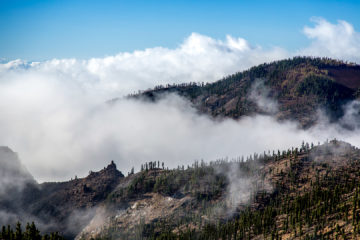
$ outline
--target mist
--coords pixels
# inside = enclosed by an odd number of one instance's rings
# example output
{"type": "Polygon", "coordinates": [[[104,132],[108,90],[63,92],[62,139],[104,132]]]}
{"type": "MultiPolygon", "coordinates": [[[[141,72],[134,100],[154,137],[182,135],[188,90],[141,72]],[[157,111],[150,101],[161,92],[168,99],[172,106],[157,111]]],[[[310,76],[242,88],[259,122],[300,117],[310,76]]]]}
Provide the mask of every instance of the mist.
{"type": "MultiPolygon", "coordinates": [[[[198,114],[195,108],[186,100],[176,95],[167,95],[156,103],[134,100],[123,99],[114,105],[103,104],[92,107],[85,105],[80,106],[68,104],[65,109],[57,110],[55,115],[40,104],[38,109],[31,108],[36,113],[28,117],[26,109],[17,113],[22,121],[4,118],[0,120],[0,127],[3,134],[0,140],[20,153],[23,162],[38,181],[62,180],[77,176],[85,176],[89,170],[100,169],[113,159],[124,173],[134,166],[137,170],[141,164],[147,161],[164,161],[168,167],[191,164],[195,160],[203,159],[207,161],[214,160],[218,158],[244,156],[269,150],[285,149],[300,145],[303,140],[309,142],[321,142],[334,138],[342,139],[358,146],[359,138],[358,131],[348,131],[337,125],[331,125],[325,121],[309,130],[300,130],[295,122],[278,122],[274,117],[261,115],[253,117],[246,117],[238,121],[227,119],[220,120],[212,119],[208,116],[198,114]],[[43,110],[43,114],[37,114],[43,110]]],[[[347,123],[350,118],[345,115],[347,123]]],[[[8,112],[7,117],[12,116],[8,112]]]]}

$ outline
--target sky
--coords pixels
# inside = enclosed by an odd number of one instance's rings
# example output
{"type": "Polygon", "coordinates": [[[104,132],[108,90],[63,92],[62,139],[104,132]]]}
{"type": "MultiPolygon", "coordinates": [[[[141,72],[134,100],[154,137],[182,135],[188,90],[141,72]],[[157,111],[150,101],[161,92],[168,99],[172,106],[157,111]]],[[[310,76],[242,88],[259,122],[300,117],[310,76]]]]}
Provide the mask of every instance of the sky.
{"type": "Polygon", "coordinates": [[[116,54],[120,52],[131,52],[159,46],[169,48],[175,48],[193,33],[204,35],[217,39],[224,40],[227,35],[244,38],[256,46],[267,48],[278,46],[290,51],[294,51],[308,44],[309,40],[302,32],[304,25],[309,24],[312,17],[321,17],[331,22],[342,20],[350,22],[356,30],[360,28],[360,1],[345,1],[323,0],[316,1],[304,0],[267,1],[249,0],[233,1],[229,0],[217,1],[205,1],[201,0],[189,1],[138,0],[124,1],[103,0],[99,1],[89,0],[0,0],[0,60],[7,61],[17,59],[32,61],[42,61],[57,58],[69,58],[86,59],[94,57],[103,57],[116,54]]]}

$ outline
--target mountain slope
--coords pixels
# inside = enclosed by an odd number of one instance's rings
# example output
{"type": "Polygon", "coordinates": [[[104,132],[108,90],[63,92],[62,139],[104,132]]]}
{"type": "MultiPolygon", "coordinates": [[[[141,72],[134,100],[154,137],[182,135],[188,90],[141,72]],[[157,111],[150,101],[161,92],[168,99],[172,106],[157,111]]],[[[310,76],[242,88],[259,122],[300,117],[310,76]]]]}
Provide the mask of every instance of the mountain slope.
{"type": "Polygon", "coordinates": [[[119,183],[120,180],[124,177],[122,173],[116,169],[116,165],[113,162],[101,171],[97,172],[92,172],[85,178],[77,178],[73,180],[65,182],[58,182],[38,184],[21,164],[16,154],[10,149],[6,147],[0,147],[1,176],[0,181],[0,225],[14,224],[18,221],[23,223],[35,221],[38,227],[45,233],[59,231],[66,237],[70,239],[74,237],[93,217],[97,206],[103,202],[119,183]]]}
{"type": "Polygon", "coordinates": [[[198,84],[193,83],[176,85],[159,86],[152,90],[148,90],[136,95],[130,96],[136,98],[155,99],[163,94],[174,92],[189,99],[199,111],[214,116],[223,116],[237,119],[245,115],[252,115],[257,113],[270,114],[251,94],[259,95],[278,103],[278,108],[275,114],[280,121],[285,119],[298,121],[302,127],[306,128],[316,123],[318,117],[316,113],[318,109],[324,110],[331,120],[335,121],[342,117],[344,113],[343,108],[348,102],[359,97],[360,79],[360,65],[348,64],[340,61],[324,58],[296,57],[292,59],[278,61],[253,67],[247,71],[236,73],[214,83],[198,84]],[[253,88],[256,81],[261,83],[260,88],[253,88]]]}
{"type": "Polygon", "coordinates": [[[18,203],[22,213],[28,217],[33,217],[46,231],[59,231],[71,239],[78,233],[77,239],[304,239],[354,239],[360,236],[360,198],[359,194],[360,170],[360,150],[344,142],[335,140],[321,145],[315,146],[305,143],[299,148],[255,154],[246,158],[222,159],[210,163],[196,162],[191,166],[180,166],[176,169],[170,170],[160,167],[160,163],[151,162],[143,165],[143,170],[125,177],[118,171],[113,163],[99,172],[91,172],[88,177],[60,183],[46,183],[39,185],[33,183],[24,187],[22,200],[12,199],[18,203]]]}
{"type": "Polygon", "coordinates": [[[360,150],[346,143],[335,140],[315,147],[305,144],[299,149],[291,149],[282,152],[251,156],[245,163],[239,159],[232,161],[219,161],[208,164],[196,163],[187,169],[164,170],[155,168],[138,173],[129,177],[115,189],[102,209],[98,214],[101,224],[91,224],[79,235],[78,239],[246,239],[336,239],[340,236],[345,239],[360,237],[360,202],[359,198],[360,162],[360,150]]]}
{"type": "Polygon", "coordinates": [[[119,183],[120,180],[124,177],[122,173],[116,169],[116,166],[113,162],[99,172],[91,172],[86,178],[77,178],[67,182],[51,183],[44,183],[39,185],[37,193],[32,193],[32,197],[27,204],[27,209],[35,216],[46,222],[53,222],[56,227],[47,229],[53,231],[61,231],[67,237],[74,237],[92,218],[98,205],[102,203],[106,198],[115,188],[119,183]]]}

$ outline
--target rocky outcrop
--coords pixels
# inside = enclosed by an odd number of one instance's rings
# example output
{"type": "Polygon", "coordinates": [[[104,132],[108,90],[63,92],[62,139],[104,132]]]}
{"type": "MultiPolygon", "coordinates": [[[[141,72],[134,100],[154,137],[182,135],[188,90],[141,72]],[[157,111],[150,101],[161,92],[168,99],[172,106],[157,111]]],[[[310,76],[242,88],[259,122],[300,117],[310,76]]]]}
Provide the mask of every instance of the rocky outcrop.
{"type": "Polygon", "coordinates": [[[38,184],[28,172],[21,164],[16,153],[7,147],[0,147],[0,225],[14,224],[16,221],[27,222],[35,221],[41,230],[46,232],[53,231],[59,231],[68,238],[73,238],[92,218],[98,205],[100,205],[117,186],[119,182],[124,176],[117,168],[113,161],[105,168],[97,172],[90,172],[88,176],[84,178],[78,178],[65,182],[50,182],[38,184]]]}

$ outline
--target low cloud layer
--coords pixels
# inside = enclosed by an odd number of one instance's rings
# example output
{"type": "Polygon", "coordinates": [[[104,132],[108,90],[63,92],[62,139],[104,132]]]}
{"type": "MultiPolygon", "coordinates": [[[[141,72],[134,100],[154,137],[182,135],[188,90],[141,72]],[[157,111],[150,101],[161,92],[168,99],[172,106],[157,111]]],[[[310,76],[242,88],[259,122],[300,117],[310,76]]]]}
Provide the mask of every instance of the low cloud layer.
{"type": "Polygon", "coordinates": [[[274,114],[279,111],[278,110],[278,104],[275,100],[270,97],[270,89],[263,83],[265,83],[264,79],[256,79],[252,85],[252,87],[250,90],[249,95],[249,99],[255,102],[260,111],[270,114],[274,114]]]}
{"type": "MultiPolygon", "coordinates": [[[[69,101],[68,109],[49,114],[27,116],[26,110],[21,117],[22,121],[11,121],[12,119],[0,119],[1,132],[6,133],[2,137],[15,149],[19,149],[24,163],[38,180],[53,180],[68,179],[76,174],[84,175],[90,170],[95,170],[101,168],[113,159],[117,163],[119,168],[125,172],[133,166],[138,167],[146,161],[163,161],[170,167],[175,167],[179,164],[190,164],[196,159],[212,160],[226,156],[233,157],[276,149],[284,149],[299,145],[302,140],[310,142],[324,141],[328,138],[337,137],[357,143],[358,137],[355,133],[345,136],[341,130],[337,130],[336,126],[329,128],[327,124],[308,131],[299,130],[295,123],[287,122],[279,123],[273,118],[269,116],[260,116],[244,118],[239,121],[229,120],[215,121],[204,115],[198,115],[189,102],[175,95],[170,95],[160,100],[157,104],[131,100],[123,100],[115,105],[101,105],[96,107],[82,106],[72,107],[69,101]]],[[[36,111],[49,110],[40,106],[36,111]]]]}
{"type": "MultiPolygon", "coordinates": [[[[0,145],[8,146],[18,153],[22,161],[38,181],[70,179],[76,175],[83,176],[90,170],[98,170],[114,159],[120,170],[126,172],[133,166],[138,167],[145,161],[163,161],[170,167],[191,163],[196,159],[213,160],[224,156],[235,157],[275,149],[283,149],[300,144],[302,140],[315,142],[337,137],[351,142],[356,145],[360,142],[355,132],[346,134],[336,126],[324,128],[320,125],[308,131],[298,130],[296,124],[290,122],[278,123],[271,117],[259,116],[238,121],[229,120],[215,121],[206,116],[197,114],[189,102],[177,96],[170,95],[155,104],[132,100],[122,100],[111,106],[103,103],[107,100],[161,84],[188,82],[212,82],[224,76],[261,63],[303,54],[325,56],[360,62],[359,35],[349,23],[342,21],[332,24],[322,19],[317,19],[314,27],[305,27],[304,32],[312,41],[309,46],[292,53],[281,48],[263,49],[258,46],[253,46],[244,39],[227,36],[226,40],[218,40],[195,33],[191,34],[176,50],[159,47],[131,53],[121,53],[114,56],[86,60],[68,59],[55,59],[39,63],[17,60],[0,64],[0,145]]],[[[351,119],[353,115],[347,115],[347,119],[351,119]]]]}

